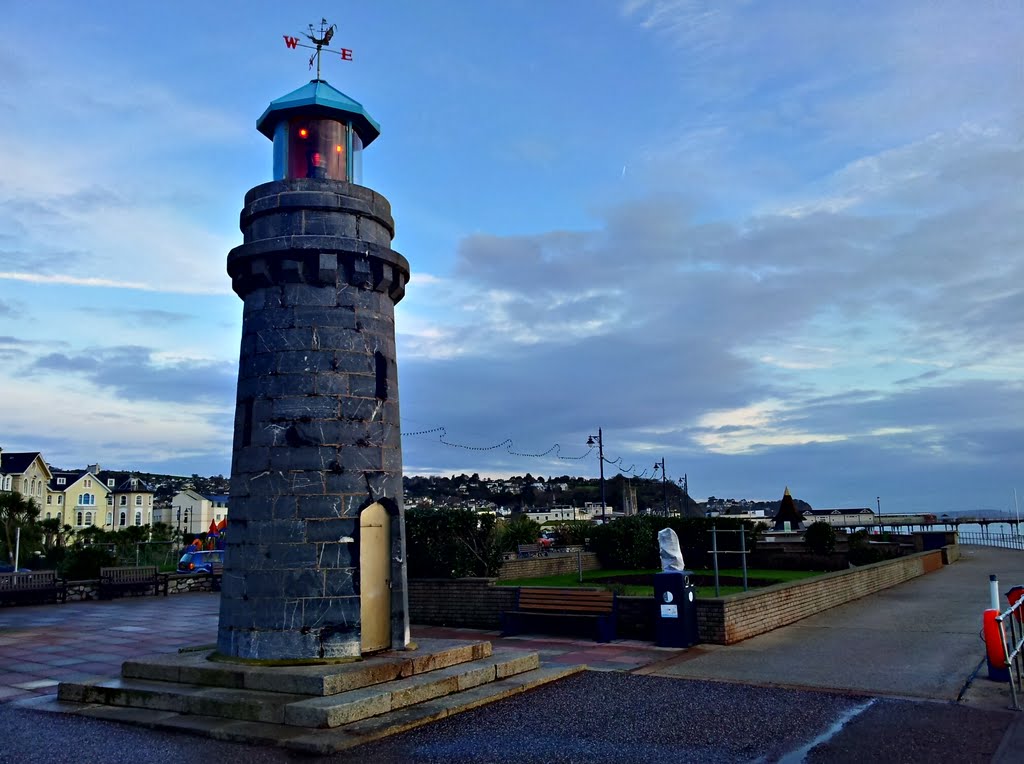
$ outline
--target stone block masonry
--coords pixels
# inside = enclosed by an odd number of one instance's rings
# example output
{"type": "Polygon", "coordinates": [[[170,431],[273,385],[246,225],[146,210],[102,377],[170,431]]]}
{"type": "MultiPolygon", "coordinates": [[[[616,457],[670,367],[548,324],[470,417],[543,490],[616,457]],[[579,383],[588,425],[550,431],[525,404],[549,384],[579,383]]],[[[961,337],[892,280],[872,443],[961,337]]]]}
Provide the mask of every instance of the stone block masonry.
{"type": "Polygon", "coordinates": [[[405,259],[389,248],[395,229],[387,199],[369,189],[337,180],[289,179],[260,185],[248,192],[240,219],[244,243],[230,252],[227,265],[234,290],[244,301],[231,482],[231,505],[217,650],[228,656],[252,659],[315,659],[360,655],[360,512],[379,502],[390,515],[392,647],[404,647],[408,632],[398,384],[393,306],[403,297],[410,270],[405,259]]]}

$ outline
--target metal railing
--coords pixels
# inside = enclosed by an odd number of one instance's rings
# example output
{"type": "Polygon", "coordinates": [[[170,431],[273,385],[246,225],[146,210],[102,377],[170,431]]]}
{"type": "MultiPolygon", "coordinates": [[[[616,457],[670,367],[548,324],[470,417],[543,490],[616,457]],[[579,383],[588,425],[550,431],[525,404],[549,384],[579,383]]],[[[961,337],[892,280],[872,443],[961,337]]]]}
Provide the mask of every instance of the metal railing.
{"type": "Polygon", "coordinates": [[[1024,625],[1024,597],[1018,599],[1015,603],[996,617],[1003,648],[1004,656],[1010,679],[1011,696],[1014,709],[1019,711],[1024,710],[1021,705],[1022,680],[1024,680],[1024,625]]]}
{"type": "Polygon", "coordinates": [[[712,542],[712,549],[707,551],[713,556],[715,596],[720,597],[720,585],[718,556],[722,554],[740,554],[742,562],[743,592],[749,591],[747,571],[747,556],[749,552],[746,547],[745,531],[742,527],[738,529],[718,529],[713,525],[711,530],[712,542]],[[723,550],[718,548],[717,533],[740,533],[740,550],[723,550]]]}
{"type": "Polygon", "coordinates": [[[985,546],[1019,550],[1024,551],[1024,536],[1013,534],[1004,534],[969,532],[958,532],[959,543],[965,545],[980,545],[985,546]]]}

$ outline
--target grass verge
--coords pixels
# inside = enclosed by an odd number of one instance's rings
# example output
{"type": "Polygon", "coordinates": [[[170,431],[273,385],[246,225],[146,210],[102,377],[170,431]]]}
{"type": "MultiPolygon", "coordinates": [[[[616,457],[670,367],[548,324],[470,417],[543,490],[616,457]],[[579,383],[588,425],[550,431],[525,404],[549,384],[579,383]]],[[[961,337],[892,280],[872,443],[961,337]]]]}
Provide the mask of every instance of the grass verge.
{"type": "MultiPolygon", "coordinates": [[[[601,579],[624,576],[653,574],[661,571],[660,570],[596,570],[583,572],[583,581],[580,582],[578,573],[563,574],[531,578],[512,579],[495,582],[499,586],[509,586],[583,587],[608,589],[625,596],[653,596],[654,591],[652,586],[616,583],[612,584],[602,583],[601,579]]],[[[806,571],[755,569],[748,569],[748,578],[768,580],[773,584],[804,579],[821,575],[821,571],[806,571]]],[[[713,585],[698,587],[698,597],[715,597],[713,585]]],[[[744,589],[740,586],[720,586],[721,596],[740,592],[744,589]]],[[[720,569],[719,575],[741,577],[743,570],[736,568],[720,569]]],[[[702,576],[713,576],[713,570],[695,570],[694,574],[702,576]]]]}

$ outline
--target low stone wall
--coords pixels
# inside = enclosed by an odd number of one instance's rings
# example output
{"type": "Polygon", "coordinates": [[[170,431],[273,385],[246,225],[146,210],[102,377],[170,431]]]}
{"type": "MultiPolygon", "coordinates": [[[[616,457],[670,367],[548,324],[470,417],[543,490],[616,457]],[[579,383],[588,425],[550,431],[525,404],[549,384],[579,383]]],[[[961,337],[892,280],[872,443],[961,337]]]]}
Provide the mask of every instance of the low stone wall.
{"type": "Polygon", "coordinates": [[[579,561],[576,552],[552,552],[545,556],[535,557],[505,561],[498,575],[496,580],[506,580],[576,573],[581,562],[583,571],[597,570],[601,567],[596,554],[591,552],[581,552],[579,561]]]}
{"type": "MultiPolygon", "coordinates": [[[[697,600],[698,627],[702,643],[731,644],[797,621],[809,616],[896,585],[941,568],[947,559],[951,562],[959,558],[959,547],[953,546],[852,569],[830,573],[807,580],[787,583],[723,597],[697,600]]],[[[469,579],[422,579],[409,581],[410,619],[412,623],[492,629],[501,627],[501,613],[514,607],[517,588],[495,586],[496,579],[473,578],[469,579]]],[[[654,640],[657,605],[652,597],[618,596],[617,601],[617,631],[620,638],[654,640]]]]}
{"type": "MultiPolygon", "coordinates": [[[[168,581],[168,595],[200,591],[212,591],[212,578],[208,575],[187,575],[169,574],[168,581]]],[[[81,580],[79,581],[68,581],[67,590],[67,602],[98,600],[98,580],[81,580]]],[[[151,594],[145,595],[128,593],[120,596],[154,596],[151,594]]]]}

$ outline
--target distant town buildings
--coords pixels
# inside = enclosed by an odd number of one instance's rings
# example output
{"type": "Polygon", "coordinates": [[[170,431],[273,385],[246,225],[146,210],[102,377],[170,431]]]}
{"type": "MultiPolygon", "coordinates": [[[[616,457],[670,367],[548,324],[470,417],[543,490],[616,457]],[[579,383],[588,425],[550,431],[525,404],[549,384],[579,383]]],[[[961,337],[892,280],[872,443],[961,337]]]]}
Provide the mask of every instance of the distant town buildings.
{"type": "MultiPolygon", "coordinates": [[[[175,526],[172,507],[156,507],[155,488],[134,472],[105,470],[98,464],[91,464],[82,469],[68,470],[57,469],[48,464],[40,452],[11,452],[0,449],[0,490],[17,492],[34,501],[40,512],[39,519],[55,519],[77,531],[93,528],[109,531],[118,531],[130,527],[150,526],[160,521],[175,526]]],[[[202,496],[196,494],[195,511],[189,513],[191,532],[200,533],[207,531],[211,520],[218,522],[227,516],[228,497],[223,495],[202,496]]],[[[186,523],[178,527],[187,531],[186,523]]]]}
{"type": "Polygon", "coordinates": [[[154,522],[161,522],[188,533],[202,533],[207,531],[212,523],[218,524],[227,517],[229,499],[228,495],[203,495],[191,489],[187,489],[177,493],[173,498],[170,507],[159,510],[154,522]]]}

